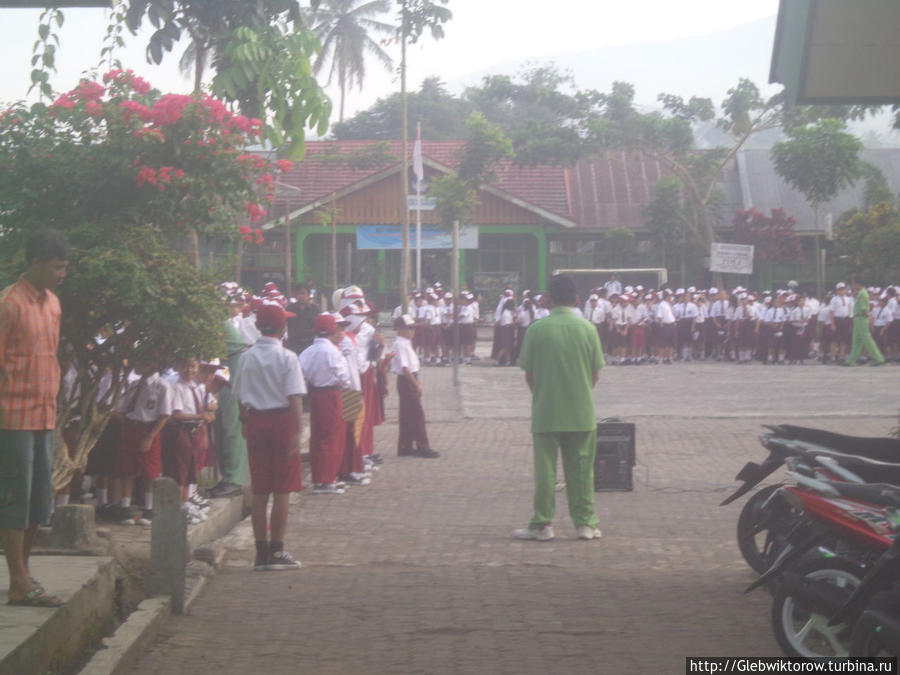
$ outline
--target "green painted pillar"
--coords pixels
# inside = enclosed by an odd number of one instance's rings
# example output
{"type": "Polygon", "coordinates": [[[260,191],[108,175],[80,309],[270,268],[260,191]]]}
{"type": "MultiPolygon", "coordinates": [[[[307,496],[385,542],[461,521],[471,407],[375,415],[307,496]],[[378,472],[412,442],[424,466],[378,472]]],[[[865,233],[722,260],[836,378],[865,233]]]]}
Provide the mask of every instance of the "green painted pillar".
{"type": "Polygon", "coordinates": [[[378,267],[378,280],[377,284],[379,293],[385,293],[387,290],[387,275],[386,252],[384,249],[379,249],[377,253],[378,267]]]}
{"type": "Polygon", "coordinates": [[[302,226],[294,226],[295,236],[295,256],[294,279],[299,283],[306,281],[305,262],[305,239],[310,234],[310,230],[302,226]]]}
{"type": "Polygon", "coordinates": [[[465,249],[460,249],[459,254],[459,270],[460,288],[467,287],[467,276],[466,253],[465,249]]]}
{"type": "Polygon", "coordinates": [[[546,289],[548,281],[547,262],[547,254],[548,256],[546,233],[543,227],[532,232],[537,240],[537,287],[542,290],[546,289]]]}

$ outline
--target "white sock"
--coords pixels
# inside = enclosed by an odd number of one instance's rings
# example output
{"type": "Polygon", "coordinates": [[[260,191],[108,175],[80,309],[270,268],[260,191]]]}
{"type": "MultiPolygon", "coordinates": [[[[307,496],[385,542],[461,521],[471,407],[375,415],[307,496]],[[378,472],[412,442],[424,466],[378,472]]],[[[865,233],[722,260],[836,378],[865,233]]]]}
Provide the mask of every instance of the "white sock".
{"type": "Polygon", "coordinates": [[[97,506],[103,506],[107,504],[108,500],[108,488],[97,488],[96,492],[97,502],[97,506]]]}
{"type": "Polygon", "coordinates": [[[69,497],[70,497],[69,493],[61,493],[56,496],[55,503],[56,507],[67,505],[69,504],[69,497]]]}
{"type": "Polygon", "coordinates": [[[153,492],[144,492],[144,510],[152,510],[153,506],[153,492]]]}
{"type": "Polygon", "coordinates": [[[196,494],[197,484],[189,484],[188,489],[188,498],[190,499],[196,494]]]}
{"type": "Polygon", "coordinates": [[[190,511],[192,508],[192,506],[190,502],[188,501],[184,502],[183,503],[183,509],[190,511]]]}
{"type": "Polygon", "coordinates": [[[129,497],[123,497],[121,500],[121,505],[126,508],[129,508],[131,505],[131,498],[129,497]]]}
{"type": "Polygon", "coordinates": [[[90,492],[93,484],[93,479],[89,476],[83,476],[82,481],[82,492],[90,492]]]}

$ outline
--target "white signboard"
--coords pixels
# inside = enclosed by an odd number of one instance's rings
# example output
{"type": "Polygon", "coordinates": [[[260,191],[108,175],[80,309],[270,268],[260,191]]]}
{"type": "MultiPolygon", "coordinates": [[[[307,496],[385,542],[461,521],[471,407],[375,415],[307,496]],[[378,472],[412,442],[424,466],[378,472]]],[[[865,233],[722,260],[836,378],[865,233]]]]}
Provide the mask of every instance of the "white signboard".
{"type": "MultiPolygon", "coordinates": [[[[421,210],[426,211],[435,210],[436,204],[436,199],[432,197],[421,196],[421,210]]],[[[408,209],[412,211],[419,210],[418,206],[419,198],[415,195],[408,195],[408,209]]]]}
{"type": "Polygon", "coordinates": [[[727,244],[723,243],[712,243],[710,258],[710,271],[714,272],[751,275],[753,270],[754,246],[750,245],[727,244]]]}

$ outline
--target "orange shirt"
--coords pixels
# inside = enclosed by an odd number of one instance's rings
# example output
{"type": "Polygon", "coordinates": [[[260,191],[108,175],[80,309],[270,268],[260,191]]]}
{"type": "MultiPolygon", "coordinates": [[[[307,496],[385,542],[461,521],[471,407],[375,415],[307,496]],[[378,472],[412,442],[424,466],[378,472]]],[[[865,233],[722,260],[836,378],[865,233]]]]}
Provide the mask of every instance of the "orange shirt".
{"type": "Polygon", "coordinates": [[[59,339],[61,311],[59,300],[53,292],[46,290],[39,292],[22,276],[17,282],[0,292],[0,429],[15,430],[48,430],[56,427],[57,398],[61,380],[57,351],[59,339]]]}

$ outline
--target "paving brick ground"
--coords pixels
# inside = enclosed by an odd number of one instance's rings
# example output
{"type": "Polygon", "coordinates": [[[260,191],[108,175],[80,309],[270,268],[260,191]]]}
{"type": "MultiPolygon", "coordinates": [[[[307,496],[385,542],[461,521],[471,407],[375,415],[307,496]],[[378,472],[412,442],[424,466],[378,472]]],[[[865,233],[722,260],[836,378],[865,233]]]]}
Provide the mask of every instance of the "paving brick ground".
{"type": "Polygon", "coordinates": [[[777,655],[768,620],[769,598],[762,590],[745,597],[740,590],[752,577],[733,541],[739,505],[717,507],[745,460],[763,455],[756,439],[761,423],[785,420],[858,434],[885,434],[896,421],[896,369],[794,368],[790,386],[779,368],[700,363],[695,366],[612,368],[604,372],[598,404],[638,423],[636,489],[631,493],[597,493],[596,504],[604,535],[599,542],[576,542],[562,493],[558,494],[557,540],[543,544],[516,541],[509,535],[530,517],[531,477],[528,401],[520,371],[510,368],[470,368],[463,371],[461,388],[454,388],[449,369],[427,369],[424,374],[432,444],[444,454],[438,461],[395,457],[396,424],[379,427],[376,442],[388,459],[372,485],[335,497],[299,494],[290,516],[288,546],[303,562],[303,570],[287,573],[253,573],[252,533],[246,520],[229,536],[230,560],[186,616],[172,619],[135,671],[139,673],[627,673],[681,673],[687,655],[777,655]]]}

